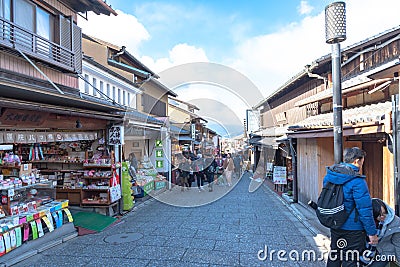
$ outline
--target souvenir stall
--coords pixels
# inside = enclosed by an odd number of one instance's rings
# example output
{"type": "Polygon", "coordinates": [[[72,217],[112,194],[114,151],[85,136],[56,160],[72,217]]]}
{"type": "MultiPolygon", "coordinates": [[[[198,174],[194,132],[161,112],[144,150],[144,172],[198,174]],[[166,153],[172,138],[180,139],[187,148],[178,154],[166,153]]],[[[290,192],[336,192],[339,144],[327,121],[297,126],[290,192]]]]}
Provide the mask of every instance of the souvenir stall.
{"type": "Polygon", "coordinates": [[[132,179],[131,182],[132,193],[136,199],[147,195],[155,191],[166,188],[167,184],[167,174],[170,162],[167,159],[167,152],[170,151],[170,142],[166,141],[165,131],[163,131],[164,127],[161,127],[163,122],[147,116],[147,120],[151,120],[151,122],[144,122],[136,121],[131,118],[125,126],[124,137],[124,157],[128,165],[129,172],[132,179]]]}
{"type": "MultiPolygon", "coordinates": [[[[0,210],[0,256],[11,253],[15,250],[31,241],[37,240],[45,235],[54,231],[55,229],[62,228],[64,224],[74,221],[68,207],[69,203],[67,199],[57,200],[55,188],[57,181],[46,175],[41,174],[39,170],[33,167],[32,163],[25,163],[24,156],[18,149],[19,145],[7,144],[4,140],[0,146],[0,171],[1,169],[0,180],[1,203],[0,210]]],[[[0,132],[0,137],[4,134],[0,132]]]]}
{"type": "Polygon", "coordinates": [[[70,211],[73,205],[91,208],[106,208],[119,202],[121,192],[117,175],[118,165],[114,163],[114,157],[113,146],[109,146],[106,142],[107,138],[106,131],[109,120],[106,119],[108,115],[103,118],[85,117],[38,111],[33,112],[29,110],[8,108],[2,107],[0,115],[0,189],[1,194],[0,217],[0,257],[7,258],[25,249],[20,248],[37,240],[41,242],[39,237],[45,237],[55,231],[57,236],[68,228],[74,231],[73,218],[70,211]]]}

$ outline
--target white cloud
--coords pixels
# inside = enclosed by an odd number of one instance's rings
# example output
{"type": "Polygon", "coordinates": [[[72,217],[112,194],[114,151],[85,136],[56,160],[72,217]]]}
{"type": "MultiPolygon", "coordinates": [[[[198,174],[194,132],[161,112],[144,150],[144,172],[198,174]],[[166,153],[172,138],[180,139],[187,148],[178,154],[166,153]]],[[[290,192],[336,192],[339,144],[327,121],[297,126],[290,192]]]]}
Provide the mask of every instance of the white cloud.
{"type": "Polygon", "coordinates": [[[138,53],[140,45],[144,41],[149,40],[150,35],[144,26],[139,22],[135,16],[123,12],[119,10],[115,11],[119,14],[116,16],[112,15],[108,16],[102,15],[96,15],[92,13],[88,13],[88,21],[81,18],[78,19],[78,25],[83,29],[83,33],[93,36],[113,44],[120,46],[126,46],[129,52],[135,55],[138,53]]]}
{"type": "Polygon", "coordinates": [[[310,12],[314,9],[313,7],[309,5],[307,1],[301,1],[300,4],[301,5],[297,8],[299,13],[302,15],[306,15],[312,13],[310,12]]]}
{"type": "MultiPolygon", "coordinates": [[[[268,96],[302,70],[304,66],[319,58],[328,54],[331,52],[331,46],[325,43],[325,10],[322,10],[318,15],[305,17],[301,22],[288,25],[278,32],[271,34],[256,36],[244,41],[237,46],[237,55],[226,62],[249,77],[259,88],[263,92],[264,96],[268,96]]],[[[346,5],[347,33],[347,40],[341,44],[342,50],[346,47],[399,25],[398,12],[400,9],[400,1],[396,0],[386,0],[377,4],[376,0],[347,0],[346,5]]]]}
{"type": "MultiPolygon", "coordinates": [[[[231,54],[220,63],[236,69],[248,77],[259,88],[263,95],[267,96],[284,84],[292,77],[301,71],[304,66],[321,57],[330,53],[332,47],[325,43],[325,19],[324,8],[315,16],[309,15],[313,7],[309,5],[309,1],[301,1],[297,11],[306,16],[301,21],[290,23],[274,33],[245,38],[245,30],[248,25],[235,24],[233,32],[238,36],[231,36],[236,43],[235,52],[231,54]]],[[[187,43],[179,42],[169,50],[168,57],[156,58],[151,54],[143,55],[139,53],[141,45],[151,37],[146,28],[132,15],[117,11],[119,16],[90,16],[88,22],[84,21],[80,22],[84,32],[118,45],[125,45],[131,53],[138,57],[143,63],[155,72],[159,72],[180,64],[195,62],[209,62],[207,47],[201,47],[187,43]]],[[[374,0],[346,0],[347,40],[341,44],[342,48],[356,43],[399,25],[398,12],[400,8],[400,0],[382,0],[378,3],[374,0]]],[[[151,10],[163,10],[161,17],[150,14],[157,23],[154,27],[158,25],[171,27],[176,26],[176,19],[167,16],[168,12],[155,6],[151,9],[145,8],[142,13],[147,13],[151,10]]],[[[203,14],[204,9],[195,9],[191,14],[203,14]]],[[[332,0],[323,0],[326,5],[332,0]]]]}
{"type": "Polygon", "coordinates": [[[141,57],[141,61],[147,66],[156,72],[160,72],[161,71],[175,66],[193,62],[209,62],[209,61],[205,52],[202,48],[198,48],[184,43],[182,44],[178,44],[173,47],[169,52],[169,58],[164,58],[156,59],[156,60],[149,56],[145,56],[141,57]]]}

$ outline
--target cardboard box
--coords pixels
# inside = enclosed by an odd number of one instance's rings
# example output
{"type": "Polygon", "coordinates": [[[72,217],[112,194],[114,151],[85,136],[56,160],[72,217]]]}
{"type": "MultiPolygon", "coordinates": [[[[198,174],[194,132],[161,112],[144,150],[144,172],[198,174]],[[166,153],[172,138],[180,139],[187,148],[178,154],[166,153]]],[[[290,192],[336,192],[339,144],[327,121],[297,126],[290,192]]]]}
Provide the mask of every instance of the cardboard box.
{"type": "Polygon", "coordinates": [[[29,164],[22,164],[20,167],[20,174],[19,172],[20,177],[24,175],[30,175],[30,174],[32,171],[32,165],[31,163],[29,164]]]}

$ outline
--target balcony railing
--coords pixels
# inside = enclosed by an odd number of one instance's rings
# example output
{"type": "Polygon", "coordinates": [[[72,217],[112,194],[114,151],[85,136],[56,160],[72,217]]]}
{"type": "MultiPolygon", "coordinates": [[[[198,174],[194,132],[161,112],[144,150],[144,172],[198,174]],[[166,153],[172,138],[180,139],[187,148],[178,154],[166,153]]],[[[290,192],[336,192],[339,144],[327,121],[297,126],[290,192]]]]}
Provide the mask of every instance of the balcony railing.
{"type": "Polygon", "coordinates": [[[63,69],[73,72],[76,70],[74,52],[65,48],[19,26],[5,19],[0,17],[0,46],[5,46],[13,49],[18,48],[24,53],[30,56],[63,69]]]}

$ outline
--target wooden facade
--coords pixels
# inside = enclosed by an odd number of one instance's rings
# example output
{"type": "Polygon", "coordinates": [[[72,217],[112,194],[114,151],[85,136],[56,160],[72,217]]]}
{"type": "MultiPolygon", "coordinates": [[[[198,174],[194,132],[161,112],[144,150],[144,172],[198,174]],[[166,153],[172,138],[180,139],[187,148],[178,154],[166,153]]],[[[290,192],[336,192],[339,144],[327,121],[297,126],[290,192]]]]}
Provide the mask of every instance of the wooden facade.
{"type": "MultiPolygon", "coordinates": [[[[399,90],[398,74],[400,70],[399,64],[399,57],[400,43],[397,37],[400,32],[400,26],[342,50],[342,85],[343,109],[349,111],[344,119],[344,147],[357,146],[367,151],[363,172],[367,177],[367,181],[372,196],[381,198],[394,208],[394,185],[393,154],[388,147],[390,140],[391,130],[390,111],[387,104],[385,111],[379,109],[373,110],[378,103],[390,103],[392,95],[398,94],[399,90]],[[355,115],[350,112],[364,106],[365,114],[355,115]]],[[[331,56],[327,55],[313,62],[261,103],[253,108],[261,111],[261,128],[266,129],[276,127],[289,127],[287,135],[294,143],[297,159],[296,175],[298,188],[298,202],[307,203],[310,199],[316,201],[322,186],[322,180],[326,172],[325,167],[334,164],[333,156],[332,105],[331,56]],[[332,116],[329,122],[323,119],[323,113],[332,116]],[[308,123],[313,117],[320,118],[308,123]]]]}

